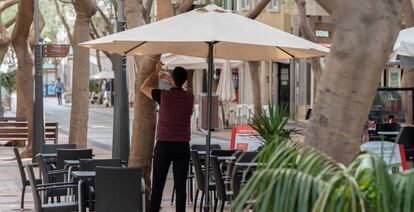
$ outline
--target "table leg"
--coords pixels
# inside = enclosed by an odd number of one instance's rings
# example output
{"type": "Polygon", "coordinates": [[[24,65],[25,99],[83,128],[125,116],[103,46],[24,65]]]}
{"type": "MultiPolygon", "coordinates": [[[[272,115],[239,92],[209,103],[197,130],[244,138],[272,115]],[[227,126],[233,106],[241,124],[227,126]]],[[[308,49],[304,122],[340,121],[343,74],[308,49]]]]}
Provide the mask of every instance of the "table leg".
{"type": "Polygon", "coordinates": [[[85,198],[86,198],[84,194],[85,184],[84,180],[80,179],[78,182],[78,211],[80,212],[84,212],[86,211],[85,202],[86,202],[85,198]]]}

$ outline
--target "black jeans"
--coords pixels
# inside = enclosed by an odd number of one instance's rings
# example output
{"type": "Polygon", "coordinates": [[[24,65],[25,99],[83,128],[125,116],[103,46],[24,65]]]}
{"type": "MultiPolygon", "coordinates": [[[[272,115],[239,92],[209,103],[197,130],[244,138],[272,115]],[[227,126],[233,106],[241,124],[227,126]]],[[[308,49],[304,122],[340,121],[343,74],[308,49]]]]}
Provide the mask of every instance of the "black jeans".
{"type": "Polygon", "coordinates": [[[160,209],[164,187],[170,164],[173,163],[173,168],[174,184],[176,192],[176,212],[185,212],[186,208],[186,182],[188,173],[190,153],[189,142],[177,142],[157,141],[157,143],[154,152],[153,168],[152,183],[151,208],[151,212],[158,212],[160,209]]]}

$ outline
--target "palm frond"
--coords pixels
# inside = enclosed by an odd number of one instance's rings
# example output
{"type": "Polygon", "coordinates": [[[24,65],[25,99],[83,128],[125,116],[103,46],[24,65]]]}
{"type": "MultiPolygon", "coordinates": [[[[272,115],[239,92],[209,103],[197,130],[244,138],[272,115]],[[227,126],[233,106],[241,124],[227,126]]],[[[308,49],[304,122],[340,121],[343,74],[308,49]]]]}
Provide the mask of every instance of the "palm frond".
{"type": "Polygon", "coordinates": [[[236,199],[233,207],[233,211],[242,211],[246,202],[253,199],[255,202],[254,207],[254,211],[261,211],[265,212],[272,211],[310,211],[312,206],[316,201],[326,184],[322,179],[291,169],[282,168],[280,169],[268,169],[255,174],[236,199]]]}
{"type": "Polygon", "coordinates": [[[386,164],[383,159],[372,153],[363,152],[356,157],[347,168],[348,172],[353,175],[353,178],[357,181],[360,186],[360,190],[363,194],[367,202],[367,209],[371,211],[393,211],[392,201],[394,197],[393,186],[390,174],[388,174],[387,168],[386,164]]]}
{"type": "Polygon", "coordinates": [[[413,199],[414,191],[414,169],[413,171],[412,169],[407,172],[399,174],[394,175],[392,176],[395,192],[395,198],[394,203],[395,207],[395,211],[407,212],[411,212],[414,211],[414,197],[413,199]]]}

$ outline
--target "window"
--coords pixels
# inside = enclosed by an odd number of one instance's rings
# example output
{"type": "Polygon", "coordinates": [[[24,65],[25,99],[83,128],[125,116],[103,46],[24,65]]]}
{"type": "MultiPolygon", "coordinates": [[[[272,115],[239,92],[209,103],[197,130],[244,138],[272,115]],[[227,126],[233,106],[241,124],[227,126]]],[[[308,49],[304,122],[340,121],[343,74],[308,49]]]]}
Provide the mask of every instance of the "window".
{"type": "Polygon", "coordinates": [[[272,11],[279,12],[279,0],[271,0],[268,5],[268,9],[272,11]]]}
{"type": "Polygon", "coordinates": [[[241,9],[244,10],[250,10],[250,0],[241,0],[241,9]]]}

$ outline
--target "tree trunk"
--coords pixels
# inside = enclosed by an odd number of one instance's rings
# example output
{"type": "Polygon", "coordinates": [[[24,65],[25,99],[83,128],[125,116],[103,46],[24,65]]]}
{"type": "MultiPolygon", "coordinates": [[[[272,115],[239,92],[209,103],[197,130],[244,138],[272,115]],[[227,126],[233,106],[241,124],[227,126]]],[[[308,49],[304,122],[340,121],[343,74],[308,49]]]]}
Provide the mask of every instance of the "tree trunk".
{"type": "MultiPolygon", "coordinates": [[[[255,61],[250,61],[248,62],[249,68],[249,70],[251,78],[251,82],[253,98],[254,112],[254,114],[260,114],[262,110],[261,105],[262,107],[261,99],[261,95],[259,75],[258,71],[259,62],[255,61]]],[[[251,19],[256,19],[262,11],[270,1],[271,0],[261,0],[257,6],[246,16],[251,19]]]]}
{"type": "MultiPolygon", "coordinates": [[[[413,111],[412,92],[401,92],[401,95],[404,112],[405,118],[407,124],[413,124],[413,120],[412,117],[413,111]]],[[[403,14],[403,26],[408,28],[409,27],[413,27],[414,25],[414,15],[413,6],[410,0],[406,0],[404,7],[403,14]]],[[[414,68],[409,68],[411,69],[405,69],[403,74],[402,77],[401,83],[401,87],[414,87],[414,68]]]]}
{"type": "Polygon", "coordinates": [[[187,84],[187,91],[193,94],[193,88],[194,90],[193,86],[194,70],[192,69],[188,70],[186,71],[188,71],[187,84]]]}
{"type": "MultiPolygon", "coordinates": [[[[150,202],[151,180],[151,170],[156,124],[156,106],[155,102],[144,95],[140,90],[141,85],[150,74],[154,71],[156,63],[160,60],[160,55],[155,56],[135,57],[135,62],[138,67],[138,70],[136,75],[134,88],[135,88],[133,130],[132,134],[129,161],[129,167],[142,167],[146,186],[146,195],[147,205],[148,207],[150,202]]],[[[125,7],[126,23],[128,28],[140,26],[145,24],[145,13],[142,1],[126,0],[125,3],[125,7]]],[[[157,20],[172,16],[172,8],[171,1],[167,0],[159,0],[157,3],[157,20]]],[[[158,85],[158,82],[153,82],[152,86],[157,87],[158,85]]]]}
{"type": "Polygon", "coordinates": [[[327,70],[322,76],[312,117],[307,127],[305,137],[305,143],[314,147],[326,153],[338,161],[347,164],[358,154],[363,127],[368,115],[384,65],[388,58],[400,27],[401,19],[400,14],[402,7],[402,0],[367,0],[362,3],[358,0],[339,1],[341,0],[332,1],[318,0],[331,12],[334,25],[333,45],[327,63],[327,70]],[[333,4],[332,8],[326,7],[333,4]]]}
{"type": "Polygon", "coordinates": [[[89,86],[90,64],[90,50],[75,44],[78,44],[90,40],[90,19],[95,14],[97,9],[95,0],[75,0],[75,5],[76,17],[73,38],[75,45],[73,45],[73,70],[72,93],[72,98],[71,117],[70,124],[69,143],[77,144],[77,148],[86,148],[87,144],[88,115],[89,97],[89,86]]]}
{"type": "Polygon", "coordinates": [[[28,144],[25,151],[22,153],[22,157],[31,157],[32,153],[32,137],[33,115],[33,57],[29,42],[29,38],[30,28],[33,21],[33,0],[19,0],[16,23],[12,35],[11,42],[16,54],[18,62],[16,78],[17,107],[16,116],[25,118],[28,122],[28,144]]]}
{"type": "MultiPolygon", "coordinates": [[[[308,20],[306,12],[306,0],[295,0],[296,3],[298,8],[299,22],[299,29],[302,34],[303,37],[308,40],[317,43],[317,39],[310,26],[308,20]]],[[[316,83],[317,81],[318,83],[320,79],[322,74],[322,68],[320,62],[320,57],[314,57],[310,59],[311,64],[313,73],[314,73],[316,83]]]]}
{"type": "Polygon", "coordinates": [[[261,105],[261,100],[259,74],[258,65],[259,67],[259,62],[255,61],[250,61],[248,62],[249,66],[249,70],[251,81],[252,87],[252,91],[254,110],[254,114],[260,114],[262,110],[261,105]]]}

